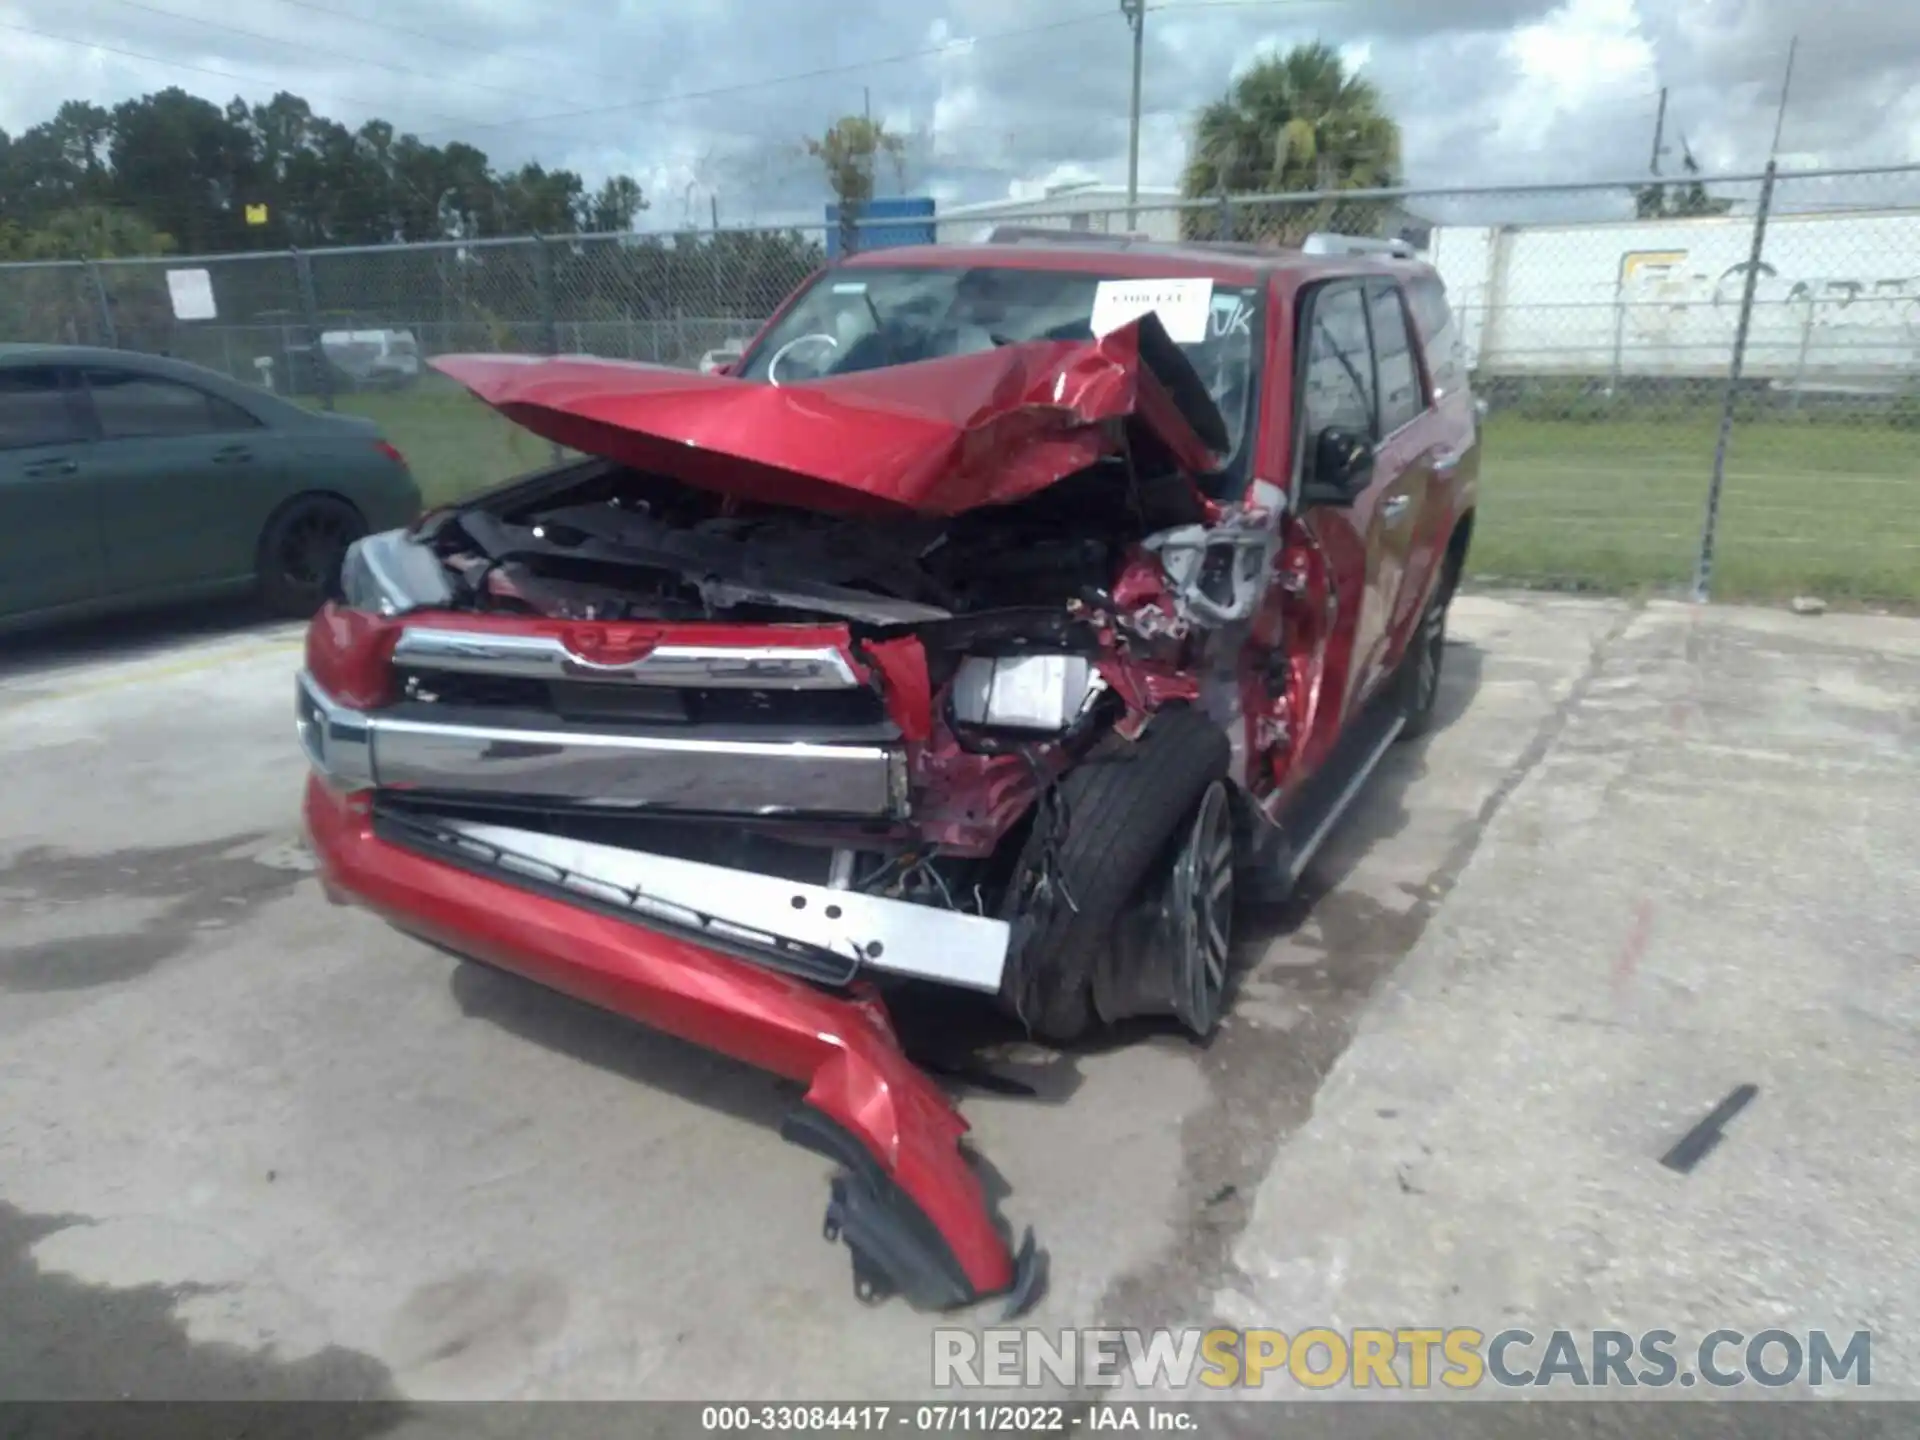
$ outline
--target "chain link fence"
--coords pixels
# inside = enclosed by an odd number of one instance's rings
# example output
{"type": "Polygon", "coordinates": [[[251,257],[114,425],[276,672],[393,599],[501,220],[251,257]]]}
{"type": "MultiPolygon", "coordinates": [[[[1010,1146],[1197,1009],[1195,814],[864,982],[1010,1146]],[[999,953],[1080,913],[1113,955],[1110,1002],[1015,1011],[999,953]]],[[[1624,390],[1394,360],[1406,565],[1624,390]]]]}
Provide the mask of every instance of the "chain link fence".
{"type": "MultiPolygon", "coordinates": [[[[999,223],[1099,236],[1287,247],[1321,231],[1402,240],[1436,268],[1448,288],[1459,359],[1488,408],[1473,569],[1482,580],[1605,590],[1653,588],[1729,597],[1797,594],[1920,599],[1920,166],[1573,185],[1244,197],[1121,206],[1034,202],[921,227],[938,244],[982,242],[999,223]]],[[[373,414],[409,455],[430,493],[449,495],[541,463],[547,448],[441,381],[424,362],[454,352],[584,353],[692,369],[737,351],[827,255],[829,235],[820,225],[682,233],[550,237],[253,255],[0,265],[0,339],[84,343],[171,354],[309,402],[373,414]],[[183,319],[170,274],[205,271],[211,314],[183,319]]],[[[908,232],[888,218],[850,226],[892,240],[908,232]]]]}

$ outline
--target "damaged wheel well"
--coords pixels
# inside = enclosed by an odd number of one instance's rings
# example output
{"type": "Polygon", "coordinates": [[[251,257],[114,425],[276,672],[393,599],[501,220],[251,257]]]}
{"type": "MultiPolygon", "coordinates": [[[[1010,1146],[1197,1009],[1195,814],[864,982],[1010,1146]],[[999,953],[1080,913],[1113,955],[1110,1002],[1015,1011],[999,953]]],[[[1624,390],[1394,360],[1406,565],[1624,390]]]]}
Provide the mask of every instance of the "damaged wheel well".
{"type": "Polygon", "coordinates": [[[1460,516],[1449,539],[1445,559],[1444,580],[1449,589],[1456,587],[1463,574],[1474,527],[1474,512],[1470,510],[1460,516]]]}

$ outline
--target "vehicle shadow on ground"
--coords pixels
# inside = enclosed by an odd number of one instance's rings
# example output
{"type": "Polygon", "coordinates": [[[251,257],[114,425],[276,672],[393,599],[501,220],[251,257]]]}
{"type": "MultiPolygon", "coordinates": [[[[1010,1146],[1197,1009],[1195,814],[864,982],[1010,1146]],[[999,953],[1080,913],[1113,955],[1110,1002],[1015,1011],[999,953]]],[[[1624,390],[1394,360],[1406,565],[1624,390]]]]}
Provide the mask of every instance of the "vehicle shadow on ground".
{"type": "Polygon", "coordinates": [[[1394,746],[1367,781],[1353,805],[1308,866],[1292,895],[1279,904],[1245,907],[1236,918],[1236,964],[1229,978],[1228,1009],[1252,969],[1276,941],[1297,933],[1311,918],[1320,932],[1321,963],[1288,973],[1291,984],[1305,995],[1321,991],[1363,996],[1417,941],[1439,897],[1430,886],[1405,887],[1409,905],[1395,909],[1346,886],[1354,870],[1375,846],[1399,834],[1410,821],[1409,793],[1426,774],[1430,740],[1458,722],[1471,707],[1481,683],[1484,657],[1479,647],[1469,642],[1449,639],[1432,724],[1426,737],[1394,746]]]}
{"type": "Polygon", "coordinates": [[[799,1101],[803,1089],[799,1085],[516,976],[474,961],[462,960],[449,980],[452,996],[465,1015],[487,1021],[521,1039],[631,1081],[748,1122],[774,1130],[799,1101]]]}
{"type": "Polygon", "coordinates": [[[257,634],[263,636],[288,628],[290,622],[268,616],[250,599],[209,602],[136,611],[125,614],[70,622],[40,630],[0,634],[0,680],[24,679],[78,665],[147,658],[181,644],[257,634]]]}
{"type": "MultiPolygon", "coordinates": [[[[496,1024],[521,1038],[724,1113],[775,1129],[802,1094],[802,1087],[482,964],[459,965],[450,984],[463,1011],[496,1024]]],[[[1241,982],[1273,941],[1298,929],[1311,914],[1328,938],[1328,963],[1296,975],[1303,987],[1363,993],[1405,952],[1426,922],[1423,908],[1399,915],[1340,889],[1350,870],[1372,845],[1397,833],[1407,822],[1406,792],[1425,773],[1425,739],[1397,747],[1380,765],[1291,898],[1281,906],[1245,907],[1236,918],[1235,967],[1229,978],[1227,1014],[1241,982]]],[[[1124,1021],[1067,1047],[1036,1041],[991,998],[935,986],[905,986],[887,995],[890,1014],[905,1051],[956,1096],[989,1094],[1053,1105],[1069,1103],[1084,1081],[1077,1060],[1145,1043],[1205,1048],[1172,1019],[1124,1021]]],[[[1449,642],[1433,733],[1441,732],[1467,712],[1480,683],[1482,652],[1467,642],[1449,642]]]]}
{"type": "MultiPolygon", "coordinates": [[[[1426,772],[1427,737],[1395,747],[1382,761],[1287,901],[1276,905],[1246,905],[1236,914],[1234,960],[1224,1007],[1229,1016],[1240,986],[1273,942],[1298,930],[1311,915],[1327,938],[1327,962],[1297,975],[1305,985],[1362,994],[1412,946],[1431,909],[1417,897],[1410,913],[1396,913],[1342,889],[1353,867],[1374,845],[1397,834],[1409,821],[1407,794],[1426,772]]],[[[1208,1049],[1173,1019],[1126,1020],[1066,1047],[1035,1042],[986,998],[942,993],[917,998],[918,1006],[896,1006],[896,1023],[915,1058],[960,1086],[1059,1104],[1069,1101],[1082,1082],[1077,1061],[1146,1043],[1208,1049]]],[[[1481,683],[1484,656],[1472,642],[1449,640],[1430,736],[1444,732],[1468,712],[1481,683]]]]}

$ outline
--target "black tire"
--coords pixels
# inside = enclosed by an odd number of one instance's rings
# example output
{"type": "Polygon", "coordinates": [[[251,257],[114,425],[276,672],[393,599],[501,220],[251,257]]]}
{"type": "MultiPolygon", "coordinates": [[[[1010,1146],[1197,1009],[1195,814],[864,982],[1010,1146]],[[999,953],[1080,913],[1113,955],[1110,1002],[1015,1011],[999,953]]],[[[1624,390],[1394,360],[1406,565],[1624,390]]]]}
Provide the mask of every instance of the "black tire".
{"type": "Polygon", "coordinates": [[[1454,561],[1449,555],[1441,577],[1419,619],[1397,676],[1405,722],[1398,736],[1402,741],[1419,738],[1430,731],[1440,687],[1441,668],[1444,659],[1446,620],[1457,577],[1454,561]]]}
{"type": "Polygon", "coordinates": [[[1202,713],[1181,706],[1158,715],[1136,743],[1114,742],[1070,771],[1057,788],[1067,818],[1064,836],[1054,836],[1053,874],[1066,891],[1037,894],[1037,883],[1044,874],[1055,801],[1043,802],[1010,881],[1001,914],[1014,924],[1014,938],[1002,987],[1002,1001],[1034,1034],[1053,1042],[1072,1042],[1093,1024],[1092,979],[1096,965],[1112,944],[1114,927],[1156,865],[1170,863],[1173,836],[1190,818],[1207,788],[1227,774],[1231,751],[1225,733],[1202,713]]]}
{"type": "Polygon", "coordinates": [[[274,614],[291,619],[311,616],[325,600],[338,597],[341,563],[349,546],[366,533],[366,523],[356,507],[334,496],[317,494],[295,497],[272,516],[263,531],[257,552],[256,571],[261,602],[274,614]]]}

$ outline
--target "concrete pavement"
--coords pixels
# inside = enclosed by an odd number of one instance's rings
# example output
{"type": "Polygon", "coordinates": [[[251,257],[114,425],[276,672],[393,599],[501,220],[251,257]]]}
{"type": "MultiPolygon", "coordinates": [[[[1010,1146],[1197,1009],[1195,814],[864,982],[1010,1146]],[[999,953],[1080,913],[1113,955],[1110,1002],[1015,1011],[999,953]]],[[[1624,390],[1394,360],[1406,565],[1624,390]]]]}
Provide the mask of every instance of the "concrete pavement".
{"type": "MultiPolygon", "coordinates": [[[[1920,1143],[1920,871],[1920,627],[1909,621],[1653,605],[1604,645],[1576,700],[1549,723],[1539,762],[1519,778],[1420,942],[1384,982],[1304,1124],[1263,1180],[1229,1265],[1198,1314],[1272,1327],[1406,1325],[1678,1331],[1684,1348],[1716,1329],[1872,1331],[1873,1397],[1913,1397],[1920,1388],[1914,1195],[1920,1143]],[[1685,1175],[1657,1163],[1678,1138],[1742,1083],[1759,1091],[1709,1155],[1685,1175]]],[[[1520,1369],[1540,1360],[1539,1346],[1516,1352],[1520,1369]]]]}
{"type": "MultiPolygon", "coordinates": [[[[1912,1040],[1911,886],[1892,857],[1912,841],[1915,626],[1528,597],[1464,596],[1456,609],[1438,734],[1396,753],[1323,855],[1302,902],[1242,927],[1247,973],[1227,1027],[1206,1051],[1164,1032],[1070,1054],[1014,1052],[1042,1098],[968,1097],[979,1147],[1008,1183],[1007,1213],[1052,1249],[1054,1285],[1034,1324],[1165,1323],[1217,1314],[1259,1324],[1426,1311],[1470,1270],[1475,1283],[1433,1314],[1606,1312],[1591,1257],[1613,1263],[1621,1302],[1649,1315],[1708,1274],[1622,1258],[1662,1222],[1645,1210],[1615,1237],[1610,1212],[1657,1199],[1630,1162],[1741,1076],[1760,1078],[1768,1162],[1796,1180],[1758,1210],[1772,1226],[1893,1227],[1871,1188],[1900,1174],[1891,1143],[1869,1163],[1828,1107],[1847,1106],[1893,1142],[1911,1138],[1911,1094],[1892,1062],[1912,1040]],[[1502,1107],[1544,1104],[1523,1149],[1501,1149],[1502,1107]],[[1785,1054],[1811,1057],[1826,1085],[1788,1103],[1785,1054]],[[1645,956],[1613,978],[1643,905],[1652,907],[1645,956]],[[1706,1014],[1725,1043],[1691,1038],[1706,1014]],[[1871,1082],[1840,1073],[1864,1052],[1871,1082]]],[[[200,634],[135,655],[41,645],[0,678],[0,1305],[25,1347],[0,1347],[0,1393],[528,1398],[913,1396],[929,1390],[931,1319],[852,1301],[844,1250],[819,1239],[827,1167],[773,1133],[791,1096],[764,1077],[432,950],[319,897],[295,838],[301,764],[291,731],[292,631],[200,634]]],[[[1792,1238],[1744,1254],[1770,1303],[1898,1319],[1901,1301],[1872,1298],[1868,1262],[1882,1241],[1850,1240],[1832,1279],[1811,1279],[1792,1238]]]]}

